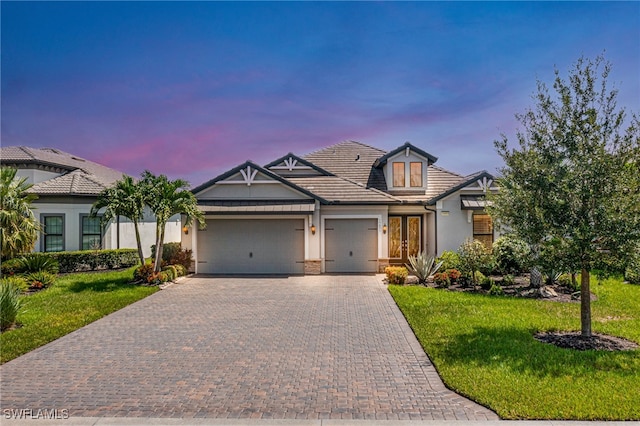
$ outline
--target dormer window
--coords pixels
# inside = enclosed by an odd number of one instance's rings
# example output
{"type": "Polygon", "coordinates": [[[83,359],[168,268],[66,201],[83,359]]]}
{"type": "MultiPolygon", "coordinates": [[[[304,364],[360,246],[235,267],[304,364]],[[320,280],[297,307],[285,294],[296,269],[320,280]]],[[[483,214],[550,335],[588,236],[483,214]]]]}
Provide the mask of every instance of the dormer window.
{"type": "Polygon", "coordinates": [[[423,163],[421,162],[410,162],[410,187],[423,187],[423,182],[422,173],[423,163]]]}
{"type": "Polygon", "coordinates": [[[393,187],[405,187],[405,162],[393,162],[393,187]]]}

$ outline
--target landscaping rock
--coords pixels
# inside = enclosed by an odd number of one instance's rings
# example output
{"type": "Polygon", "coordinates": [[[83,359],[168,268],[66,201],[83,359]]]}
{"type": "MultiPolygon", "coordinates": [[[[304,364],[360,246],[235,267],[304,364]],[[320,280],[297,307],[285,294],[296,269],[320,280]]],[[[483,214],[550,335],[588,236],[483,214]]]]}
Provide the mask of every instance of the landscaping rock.
{"type": "Polygon", "coordinates": [[[546,298],[558,297],[557,293],[553,288],[548,286],[544,286],[539,289],[539,292],[541,297],[546,298]]]}
{"type": "Polygon", "coordinates": [[[419,283],[419,279],[416,276],[410,275],[406,278],[405,283],[405,284],[410,285],[414,285],[419,283]]]}

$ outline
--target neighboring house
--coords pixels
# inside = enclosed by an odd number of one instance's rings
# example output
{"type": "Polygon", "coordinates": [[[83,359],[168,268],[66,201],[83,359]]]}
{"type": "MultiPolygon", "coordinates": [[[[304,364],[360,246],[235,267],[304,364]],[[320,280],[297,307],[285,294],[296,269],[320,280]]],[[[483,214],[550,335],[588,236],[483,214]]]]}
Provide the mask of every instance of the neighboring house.
{"type": "Polygon", "coordinates": [[[202,230],[191,229],[182,236],[182,246],[194,250],[196,272],[218,274],[302,274],[379,272],[390,264],[408,263],[408,256],[423,251],[435,255],[447,250],[455,250],[468,238],[478,239],[490,246],[496,237],[489,217],[484,211],[486,191],[494,191],[492,175],[484,171],[468,176],[462,176],[435,166],[436,157],[409,143],[388,152],[357,142],[346,141],[300,157],[290,153],[264,166],[249,161],[193,189],[201,211],[205,214],[207,227],[202,230]]]}
{"type": "MultiPolygon", "coordinates": [[[[99,193],[123,177],[123,173],[96,163],[53,148],[36,148],[21,146],[0,147],[0,165],[16,168],[18,177],[26,177],[28,183],[34,184],[30,191],[38,195],[38,199],[33,203],[35,214],[43,225],[44,231],[36,243],[34,250],[39,252],[84,250],[98,248],[137,248],[132,223],[124,217],[103,226],[100,216],[93,218],[88,215],[99,193]]],[[[150,256],[152,244],[155,244],[155,220],[152,214],[146,214],[140,226],[144,256],[150,256]]],[[[177,215],[167,224],[165,241],[180,241],[180,219],[177,215]]]]}

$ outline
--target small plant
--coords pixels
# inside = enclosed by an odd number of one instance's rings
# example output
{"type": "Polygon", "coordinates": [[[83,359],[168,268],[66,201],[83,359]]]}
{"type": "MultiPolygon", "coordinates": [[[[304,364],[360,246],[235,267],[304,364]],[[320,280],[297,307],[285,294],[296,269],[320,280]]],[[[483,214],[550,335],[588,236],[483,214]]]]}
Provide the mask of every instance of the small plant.
{"type": "Polygon", "coordinates": [[[462,266],[460,256],[457,252],[453,251],[445,251],[436,259],[438,262],[442,262],[441,268],[444,270],[453,269],[460,270],[462,266]]]}
{"type": "Polygon", "coordinates": [[[515,285],[515,279],[513,275],[509,274],[507,276],[506,274],[503,278],[502,284],[506,286],[508,285],[509,286],[515,285]]]}
{"type": "Polygon", "coordinates": [[[23,272],[22,266],[22,262],[17,258],[13,259],[3,260],[0,264],[0,273],[2,277],[12,276],[23,272]]]}
{"type": "Polygon", "coordinates": [[[19,297],[20,289],[12,284],[11,282],[3,280],[0,284],[0,330],[4,331],[10,328],[14,324],[21,305],[21,302],[19,297]]]}
{"type": "Polygon", "coordinates": [[[450,281],[449,274],[446,272],[440,272],[433,275],[433,279],[435,284],[440,287],[447,287],[450,285],[450,281]]]}
{"type": "Polygon", "coordinates": [[[483,243],[477,240],[468,240],[460,246],[459,251],[462,266],[465,271],[469,273],[472,278],[473,284],[477,284],[476,273],[482,269],[491,269],[493,264],[491,252],[486,247],[483,243]]]}
{"type": "Polygon", "coordinates": [[[629,262],[629,263],[625,269],[624,276],[626,281],[632,284],[640,284],[640,253],[636,253],[635,259],[629,262]]]}
{"type": "Polygon", "coordinates": [[[56,279],[56,275],[46,271],[37,271],[29,274],[25,277],[30,289],[35,290],[43,289],[48,288],[54,284],[56,279]]]}
{"type": "Polygon", "coordinates": [[[417,277],[420,284],[425,284],[428,277],[436,273],[442,264],[442,261],[436,263],[433,256],[429,256],[423,252],[419,252],[417,256],[409,256],[409,264],[405,266],[411,273],[417,277]]]}
{"type": "Polygon", "coordinates": [[[54,259],[41,255],[30,255],[28,256],[24,256],[19,259],[21,266],[21,271],[25,273],[33,273],[42,271],[47,272],[53,274],[57,274],[59,270],[58,262],[54,259]]]}
{"type": "Polygon", "coordinates": [[[447,269],[445,272],[448,276],[450,283],[453,284],[457,283],[461,276],[461,272],[456,269],[447,269]]]}
{"type": "Polygon", "coordinates": [[[29,288],[29,286],[26,281],[24,277],[20,276],[7,276],[0,279],[0,283],[13,285],[14,287],[18,289],[22,292],[26,292],[29,288]]]}
{"type": "Polygon", "coordinates": [[[504,291],[502,287],[492,282],[491,286],[489,290],[488,294],[492,296],[500,296],[504,295],[504,291]]]}
{"type": "Polygon", "coordinates": [[[168,281],[172,281],[175,280],[178,276],[177,270],[174,265],[169,265],[165,267],[164,267],[162,271],[166,273],[168,277],[168,281]]]}
{"type": "Polygon", "coordinates": [[[180,264],[175,264],[177,265],[173,265],[176,270],[177,276],[179,277],[187,275],[187,270],[184,266],[180,264]]]}
{"type": "Polygon", "coordinates": [[[135,282],[141,282],[148,283],[150,276],[154,275],[154,267],[153,263],[147,263],[149,264],[142,265],[135,269],[133,277],[135,282]]]}
{"type": "Polygon", "coordinates": [[[387,277],[389,284],[404,284],[406,279],[408,275],[408,271],[406,267],[400,266],[389,266],[385,268],[385,273],[387,277]]]}

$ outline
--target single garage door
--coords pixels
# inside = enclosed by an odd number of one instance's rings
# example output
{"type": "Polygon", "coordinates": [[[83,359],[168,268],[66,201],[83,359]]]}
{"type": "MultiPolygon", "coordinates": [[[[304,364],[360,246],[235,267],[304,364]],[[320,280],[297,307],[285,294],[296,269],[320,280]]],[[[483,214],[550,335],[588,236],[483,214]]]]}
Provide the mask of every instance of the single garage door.
{"type": "Polygon", "coordinates": [[[378,251],[377,244],[377,219],[326,219],[325,224],[325,271],[329,273],[348,273],[377,272],[377,255],[378,251]]]}
{"type": "Polygon", "coordinates": [[[207,229],[198,233],[198,272],[216,274],[302,274],[304,270],[304,219],[216,219],[207,221],[207,229]]]}

